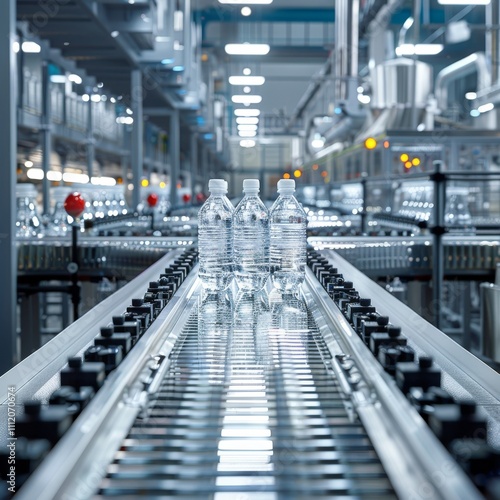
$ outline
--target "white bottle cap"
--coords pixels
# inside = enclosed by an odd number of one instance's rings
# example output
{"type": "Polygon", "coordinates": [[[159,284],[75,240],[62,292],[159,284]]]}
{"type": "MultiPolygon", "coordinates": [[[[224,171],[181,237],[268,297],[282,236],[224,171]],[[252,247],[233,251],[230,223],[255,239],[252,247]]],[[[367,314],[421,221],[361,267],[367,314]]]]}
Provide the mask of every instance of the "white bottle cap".
{"type": "Polygon", "coordinates": [[[227,195],[228,192],[228,182],[224,180],[224,190],[227,195]]]}
{"type": "Polygon", "coordinates": [[[245,179],[243,182],[243,191],[246,192],[254,192],[258,193],[260,189],[260,181],[257,179],[245,179]]]}
{"type": "Polygon", "coordinates": [[[277,184],[277,187],[278,193],[285,192],[293,193],[295,190],[295,180],[291,179],[280,179],[277,184]]]}
{"type": "Polygon", "coordinates": [[[210,179],[209,181],[208,188],[211,193],[214,190],[220,190],[228,192],[227,191],[227,183],[225,180],[221,179],[210,179]]]}

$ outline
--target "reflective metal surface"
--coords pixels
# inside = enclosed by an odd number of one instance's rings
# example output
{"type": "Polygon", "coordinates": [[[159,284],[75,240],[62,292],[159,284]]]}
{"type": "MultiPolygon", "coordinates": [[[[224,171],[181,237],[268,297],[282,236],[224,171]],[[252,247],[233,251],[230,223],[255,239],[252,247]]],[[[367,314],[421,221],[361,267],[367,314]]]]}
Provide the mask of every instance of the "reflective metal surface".
{"type": "Polygon", "coordinates": [[[500,362],[500,286],[489,283],[483,283],[480,285],[481,305],[481,331],[482,335],[481,348],[481,354],[497,362],[500,362]]]}

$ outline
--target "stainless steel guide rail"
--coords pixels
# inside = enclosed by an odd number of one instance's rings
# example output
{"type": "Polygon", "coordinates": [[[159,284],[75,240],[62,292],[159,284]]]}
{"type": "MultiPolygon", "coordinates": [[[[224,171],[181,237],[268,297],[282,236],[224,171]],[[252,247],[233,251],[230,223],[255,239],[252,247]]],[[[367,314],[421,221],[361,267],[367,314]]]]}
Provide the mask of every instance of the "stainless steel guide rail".
{"type": "MultiPolygon", "coordinates": [[[[309,270],[299,298],[270,293],[236,295],[233,290],[219,296],[203,294],[194,269],[168,305],[45,460],[18,493],[20,499],[85,498],[211,498],[219,500],[240,498],[264,499],[357,498],[481,498],[462,470],[458,467],[354,332],[309,270]]],[[[444,385],[455,394],[472,394],[478,402],[491,410],[492,426],[498,428],[499,375],[434,329],[427,335],[428,324],[331,251],[327,256],[379,309],[401,326],[417,351],[432,355],[446,373],[444,385]]]]}

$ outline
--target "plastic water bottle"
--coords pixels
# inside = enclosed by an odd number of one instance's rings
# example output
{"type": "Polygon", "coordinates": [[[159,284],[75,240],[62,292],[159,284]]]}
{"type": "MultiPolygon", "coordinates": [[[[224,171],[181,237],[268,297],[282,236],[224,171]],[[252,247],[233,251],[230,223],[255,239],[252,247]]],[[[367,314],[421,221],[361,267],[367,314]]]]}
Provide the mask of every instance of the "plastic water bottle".
{"type": "Polygon", "coordinates": [[[216,291],[222,291],[230,285],[233,274],[233,233],[232,214],[234,209],[225,196],[227,192],[227,182],[221,179],[210,179],[209,184],[210,195],[198,213],[198,224],[199,270],[199,276],[205,289],[216,291]]]}
{"type": "Polygon", "coordinates": [[[269,213],[264,204],[258,196],[260,184],[258,179],[244,179],[243,184],[244,197],[237,206],[233,214],[234,241],[233,245],[234,257],[234,274],[240,289],[251,291],[258,291],[264,287],[269,275],[269,213]]]}
{"type": "Polygon", "coordinates": [[[298,286],[303,282],[305,276],[306,258],[306,215],[302,207],[293,195],[295,191],[295,180],[281,179],[277,184],[279,196],[271,208],[270,213],[270,263],[272,280],[275,288],[283,292],[296,291],[298,286]]]}

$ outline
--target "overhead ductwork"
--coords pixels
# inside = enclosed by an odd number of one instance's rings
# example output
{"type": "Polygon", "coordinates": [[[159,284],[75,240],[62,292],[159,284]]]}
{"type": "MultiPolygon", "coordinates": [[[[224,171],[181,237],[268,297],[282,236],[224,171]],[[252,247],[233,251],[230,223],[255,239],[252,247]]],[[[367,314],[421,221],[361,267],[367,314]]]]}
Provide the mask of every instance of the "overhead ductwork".
{"type": "Polygon", "coordinates": [[[448,89],[451,83],[459,79],[463,78],[472,74],[477,73],[477,92],[487,88],[491,85],[491,75],[488,66],[488,62],[485,53],[477,52],[446,67],[438,73],[435,84],[435,95],[439,109],[444,111],[448,106],[448,89]]]}

